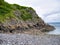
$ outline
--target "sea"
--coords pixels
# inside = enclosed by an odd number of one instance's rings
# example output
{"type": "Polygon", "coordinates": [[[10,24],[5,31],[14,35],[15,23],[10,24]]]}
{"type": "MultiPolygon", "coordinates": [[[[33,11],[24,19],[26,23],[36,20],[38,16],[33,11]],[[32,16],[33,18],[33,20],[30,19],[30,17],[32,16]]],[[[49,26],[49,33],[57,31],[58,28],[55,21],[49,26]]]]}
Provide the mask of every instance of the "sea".
{"type": "Polygon", "coordinates": [[[48,34],[53,34],[60,35],[60,22],[56,22],[52,23],[48,23],[56,28],[55,29],[55,30],[49,32],[48,34]]]}

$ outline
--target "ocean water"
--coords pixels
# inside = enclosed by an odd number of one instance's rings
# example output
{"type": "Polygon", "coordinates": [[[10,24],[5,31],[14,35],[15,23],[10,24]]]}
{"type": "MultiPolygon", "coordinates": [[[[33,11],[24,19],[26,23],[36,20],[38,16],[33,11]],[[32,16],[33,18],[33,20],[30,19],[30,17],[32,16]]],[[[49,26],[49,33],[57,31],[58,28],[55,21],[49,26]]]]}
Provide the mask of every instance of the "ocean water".
{"type": "Polygon", "coordinates": [[[54,31],[50,31],[49,34],[57,34],[55,35],[60,34],[60,23],[50,23],[48,24],[53,25],[56,29],[54,31]]]}

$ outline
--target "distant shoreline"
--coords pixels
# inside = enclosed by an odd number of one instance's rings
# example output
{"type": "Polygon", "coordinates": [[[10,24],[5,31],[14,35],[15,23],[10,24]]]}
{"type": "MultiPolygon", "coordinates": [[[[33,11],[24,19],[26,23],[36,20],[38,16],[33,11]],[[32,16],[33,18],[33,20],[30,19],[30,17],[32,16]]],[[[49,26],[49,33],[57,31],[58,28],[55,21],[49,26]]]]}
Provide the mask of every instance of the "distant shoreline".
{"type": "Polygon", "coordinates": [[[60,22],[48,22],[48,24],[60,24],[60,22]]]}

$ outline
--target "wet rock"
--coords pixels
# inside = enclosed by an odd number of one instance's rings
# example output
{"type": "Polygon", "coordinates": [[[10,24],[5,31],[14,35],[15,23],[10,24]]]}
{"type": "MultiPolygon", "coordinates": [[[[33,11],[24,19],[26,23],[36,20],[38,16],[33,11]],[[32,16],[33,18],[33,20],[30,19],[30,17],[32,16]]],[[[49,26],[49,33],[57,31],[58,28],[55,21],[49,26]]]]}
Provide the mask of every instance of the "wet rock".
{"type": "Polygon", "coordinates": [[[0,38],[0,44],[4,43],[3,42],[2,38],[1,40],[0,38]]]}

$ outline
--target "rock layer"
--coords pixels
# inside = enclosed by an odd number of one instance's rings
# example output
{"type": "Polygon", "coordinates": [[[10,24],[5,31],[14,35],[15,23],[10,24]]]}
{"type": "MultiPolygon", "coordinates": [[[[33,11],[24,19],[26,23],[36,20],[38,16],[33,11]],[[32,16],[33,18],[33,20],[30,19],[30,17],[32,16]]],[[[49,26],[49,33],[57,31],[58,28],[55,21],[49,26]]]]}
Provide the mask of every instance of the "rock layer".
{"type": "Polygon", "coordinates": [[[17,32],[21,32],[22,30],[22,32],[26,30],[30,30],[34,29],[39,30],[42,32],[45,32],[50,31],[54,29],[54,27],[47,24],[38,16],[36,12],[33,8],[29,7],[20,6],[16,4],[8,4],[8,3],[3,1],[3,3],[0,7],[0,32],[11,32],[9,33],[17,32]],[[5,7],[5,8],[4,9],[4,7],[5,7]]]}

